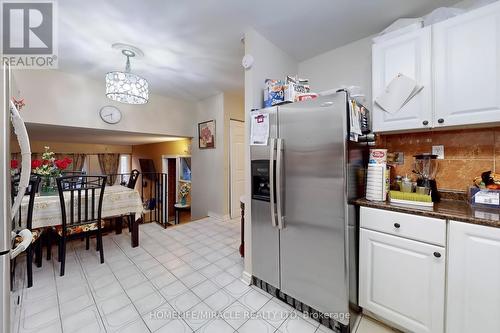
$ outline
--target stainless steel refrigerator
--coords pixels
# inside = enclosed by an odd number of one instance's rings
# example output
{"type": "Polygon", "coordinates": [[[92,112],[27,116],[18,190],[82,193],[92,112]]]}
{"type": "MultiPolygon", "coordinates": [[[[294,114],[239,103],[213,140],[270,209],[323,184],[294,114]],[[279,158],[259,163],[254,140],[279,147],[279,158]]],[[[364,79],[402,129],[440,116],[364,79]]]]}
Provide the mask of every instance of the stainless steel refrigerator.
{"type": "Polygon", "coordinates": [[[366,156],[366,144],[349,143],[349,100],[346,91],[312,100],[263,109],[258,112],[268,115],[270,125],[267,145],[251,146],[251,169],[252,269],[255,283],[296,307],[333,315],[334,322],[331,326],[342,332],[349,331],[349,304],[357,306],[357,220],[355,207],[348,204],[349,199],[362,195],[364,168],[366,156]]]}
{"type": "Polygon", "coordinates": [[[9,108],[10,94],[10,69],[5,65],[1,63],[2,78],[0,87],[2,96],[2,105],[0,113],[0,146],[1,144],[0,158],[0,254],[0,333],[5,333],[10,332],[10,260],[11,236],[11,209],[10,186],[10,112],[9,108]]]}

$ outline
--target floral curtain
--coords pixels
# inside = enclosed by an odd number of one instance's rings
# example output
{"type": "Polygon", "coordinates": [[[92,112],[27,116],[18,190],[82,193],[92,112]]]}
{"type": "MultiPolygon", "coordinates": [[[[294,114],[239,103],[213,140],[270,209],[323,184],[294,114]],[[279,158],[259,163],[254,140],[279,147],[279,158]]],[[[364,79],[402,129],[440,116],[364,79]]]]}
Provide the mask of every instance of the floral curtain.
{"type": "Polygon", "coordinates": [[[107,153],[109,154],[98,154],[98,159],[101,170],[102,173],[108,175],[107,181],[107,185],[113,185],[117,178],[117,174],[119,163],[120,154],[107,153]]]}

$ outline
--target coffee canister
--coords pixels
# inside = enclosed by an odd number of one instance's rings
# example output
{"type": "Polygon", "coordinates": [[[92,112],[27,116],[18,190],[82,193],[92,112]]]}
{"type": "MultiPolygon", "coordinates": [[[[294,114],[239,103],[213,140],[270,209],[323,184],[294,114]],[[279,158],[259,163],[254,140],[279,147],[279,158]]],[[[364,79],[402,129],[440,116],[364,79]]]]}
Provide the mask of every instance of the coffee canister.
{"type": "Polygon", "coordinates": [[[370,149],[369,164],[382,165],[386,164],[387,162],[387,149],[370,149]]]}

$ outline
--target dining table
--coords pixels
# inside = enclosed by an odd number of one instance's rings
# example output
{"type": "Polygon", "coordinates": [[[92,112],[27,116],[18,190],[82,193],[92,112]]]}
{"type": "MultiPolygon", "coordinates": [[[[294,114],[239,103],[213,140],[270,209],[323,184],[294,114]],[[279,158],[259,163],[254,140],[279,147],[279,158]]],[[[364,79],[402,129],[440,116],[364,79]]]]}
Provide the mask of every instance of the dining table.
{"type": "MultiPolygon", "coordinates": [[[[121,233],[121,217],[126,216],[130,216],[131,230],[131,246],[136,248],[139,244],[139,225],[144,210],[142,200],[139,191],[120,185],[105,186],[102,205],[101,219],[116,219],[116,232],[121,233]]],[[[32,229],[44,228],[62,225],[62,215],[59,195],[56,191],[55,195],[39,195],[35,197],[32,221],[32,229]]],[[[25,196],[22,201],[21,206],[21,225],[26,227],[26,222],[29,199],[29,196],[25,196]]],[[[65,202],[68,207],[70,200],[70,196],[65,196],[65,202]]]]}

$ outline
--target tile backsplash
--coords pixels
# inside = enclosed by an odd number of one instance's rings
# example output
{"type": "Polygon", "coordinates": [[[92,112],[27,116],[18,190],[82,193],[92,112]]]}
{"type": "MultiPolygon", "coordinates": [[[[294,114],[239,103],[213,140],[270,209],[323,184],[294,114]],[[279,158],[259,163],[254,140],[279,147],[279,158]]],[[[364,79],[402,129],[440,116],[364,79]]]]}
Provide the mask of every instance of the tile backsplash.
{"type": "Polygon", "coordinates": [[[395,174],[399,175],[412,174],[414,160],[413,155],[420,153],[431,153],[433,145],[444,145],[444,160],[439,160],[436,179],[439,189],[459,191],[465,191],[471,185],[473,179],[485,171],[493,171],[500,172],[500,127],[491,128],[438,131],[381,135],[377,139],[377,148],[387,148],[389,152],[404,152],[404,164],[395,166],[395,174]]]}

